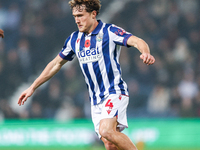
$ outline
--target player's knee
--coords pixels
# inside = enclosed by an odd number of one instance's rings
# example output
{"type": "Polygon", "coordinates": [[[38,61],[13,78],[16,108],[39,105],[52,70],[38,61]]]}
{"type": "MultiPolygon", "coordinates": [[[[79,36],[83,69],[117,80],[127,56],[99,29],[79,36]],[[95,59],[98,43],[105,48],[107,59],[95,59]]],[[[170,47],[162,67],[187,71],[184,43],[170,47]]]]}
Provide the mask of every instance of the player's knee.
{"type": "Polygon", "coordinates": [[[110,130],[106,128],[103,128],[103,127],[99,129],[99,132],[102,137],[109,140],[109,138],[110,140],[113,133],[112,130],[110,130]]]}
{"type": "Polygon", "coordinates": [[[116,131],[114,130],[116,130],[116,126],[117,122],[116,123],[116,118],[112,118],[108,119],[104,119],[100,121],[99,132],[101,136],[108,140],[112,142],[113,140],[113,138],[111,137],[115,136],[116,131]]]}

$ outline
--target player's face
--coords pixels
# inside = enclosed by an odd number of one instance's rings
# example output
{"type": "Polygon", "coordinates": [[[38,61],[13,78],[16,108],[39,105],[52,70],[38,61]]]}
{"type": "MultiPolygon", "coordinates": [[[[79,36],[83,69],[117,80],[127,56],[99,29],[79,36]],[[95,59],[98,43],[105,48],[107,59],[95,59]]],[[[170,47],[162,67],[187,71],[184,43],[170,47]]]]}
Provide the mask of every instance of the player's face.
{"type": "Polygon", "coordinates": [[[79,6],[81,7],[74,7],[72,11],[72,13],[74,17],[76,23],[80,32],[84,32],[87,33],[87,34],[92,32],[94,23],[95,23],[96,17],[96,12],[94,11],[90,13],[85,10],[85,6],[83,5],[79,6]]]}

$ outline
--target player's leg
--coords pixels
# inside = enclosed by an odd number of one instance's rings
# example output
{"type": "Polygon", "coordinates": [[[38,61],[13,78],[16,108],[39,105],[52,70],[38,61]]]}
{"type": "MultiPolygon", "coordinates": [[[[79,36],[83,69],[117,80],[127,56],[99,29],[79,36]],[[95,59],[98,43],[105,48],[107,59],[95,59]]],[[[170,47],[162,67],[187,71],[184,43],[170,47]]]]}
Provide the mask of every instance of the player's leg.
{"type": "MultiPolygon", "coordinates": [[[[136,146],[135,146],[129,138],[124,134],[116,130],[117,124],[117,117],[112,118],[102,119],[100,122],[99,132],[102,137],[103,140],[103,138],[112,143],[121,150],[137,150],[136,146]]],[[[105,147],[107,146],[109,145],[105,145],[105,147]]]]}
{"type": "MultiPolygon", "coordinates": [[[[102,137],[101,138],[101,139],[103,142],[105,146],[106,150],[119,150],[119,148],[117,148],[117,146],[111,142],[106,139],[102,137]]],[[[117,128],[117,131],[119,131],[119,128],[117,128]]]]}
{"type": "Polygon", "coordinates": [[[119,150],[113,143],[109,141],[102,137],[101,138],[101,139],[103,142],[106,149],[107,150],[119,150]]]}

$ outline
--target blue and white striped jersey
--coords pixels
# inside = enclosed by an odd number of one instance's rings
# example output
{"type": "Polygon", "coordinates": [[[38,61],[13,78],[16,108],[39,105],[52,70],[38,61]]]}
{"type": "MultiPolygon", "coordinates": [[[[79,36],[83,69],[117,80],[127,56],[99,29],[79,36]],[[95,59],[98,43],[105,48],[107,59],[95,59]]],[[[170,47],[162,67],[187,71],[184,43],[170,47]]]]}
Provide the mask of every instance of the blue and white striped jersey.
{"type": "Polygon", "coordinates": [[[60,53],[59,54],[61,58],[71,61],[75,56],[77,56],[82,71],[89,91],[89,95],[91,100],[91,105],[96,105],[109,95],[112,94],[119,94],[128,95],[128,91],[127,84],[123,80],[121,76],[121,70],[119,62],[119,57],[121,49],[121,46],[128,46],[127,43],[128,38],[132,35],[121,28],[116,26],[112,24],[108,24],[101,22],[103,21],[98,20],[99,24],[92,33],[88,34],[83,33],[78,31],[74,32],[69,36],[64,45],[60,53]]]}

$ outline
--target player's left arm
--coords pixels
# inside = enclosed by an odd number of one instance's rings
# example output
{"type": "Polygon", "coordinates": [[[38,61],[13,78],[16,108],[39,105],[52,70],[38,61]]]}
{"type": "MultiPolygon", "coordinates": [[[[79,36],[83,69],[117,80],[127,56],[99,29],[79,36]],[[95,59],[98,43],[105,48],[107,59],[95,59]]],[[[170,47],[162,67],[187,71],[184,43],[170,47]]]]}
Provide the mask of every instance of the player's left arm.
{"type": "Polygon", "coordinates": [[[150,53],[150,50],[148,44],[142,39],[135,36],[130,36],[132,37],[129,37],[127,41],[127,45],[132,46],[136,48],[141,52],[140,59],[141,59],[144,61],[142,62],[148,65],[152,65],[155,61],[154,55],[153,57],[150,53]]]}

